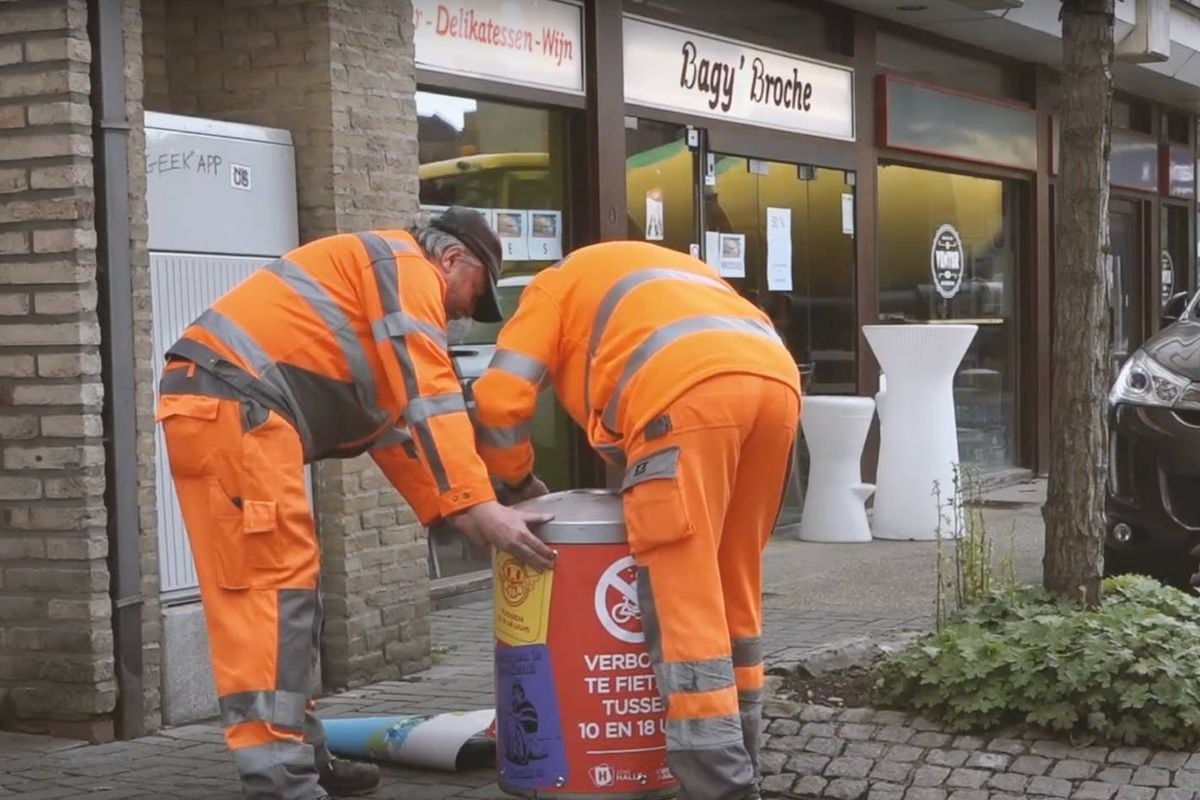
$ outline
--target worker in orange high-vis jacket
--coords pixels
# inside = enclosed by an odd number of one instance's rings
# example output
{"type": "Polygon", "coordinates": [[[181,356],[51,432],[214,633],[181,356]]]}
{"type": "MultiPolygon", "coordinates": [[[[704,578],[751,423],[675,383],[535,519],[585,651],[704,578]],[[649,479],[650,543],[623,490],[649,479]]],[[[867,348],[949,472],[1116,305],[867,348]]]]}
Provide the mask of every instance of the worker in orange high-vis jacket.
{"type": "Polygon", "coordinates": [[[478,545],[490,544],[539,569],[551,567],[553,555],[526,527],[550,518],[516,512],[497,503],[488,474],[475,449],[475,434],[447,347],[447,318],[501,319],[495,287],[501,259],[500,242],[477,212],[453,207],[425,227],[330,236],[299,247],[261,269],[217,300],[167,352],[158,405],[173,478],[196,566],[221,714],[247,800],[308,800],[369,790],[380,782],[377,767],[331,758],[309,696],[319,634],[319,548],[304,483],[304,464],[368,452],[426,526],[447,518],[478,545]]]}
{"type": "Polygon", "coordinates": [[[551,384],[563,406],[605,458],[625,469],[621,489],[628,538],[637,566],[641,617],[660,692],[666,698],[668,763],[680,783],[681,797],[700,800],[756,797],[763,679],[761,639],[761,556],[779,512],[800,411],[799,372],[768,318],[701,261],[658,246],[639,242],[613,242],[584,247],[533,278],[499,336],[494,360],[473,388],[480,452],[491,471],[520,498],[546,492],[534,473],[529,428],[539,390],[551,384]]]}

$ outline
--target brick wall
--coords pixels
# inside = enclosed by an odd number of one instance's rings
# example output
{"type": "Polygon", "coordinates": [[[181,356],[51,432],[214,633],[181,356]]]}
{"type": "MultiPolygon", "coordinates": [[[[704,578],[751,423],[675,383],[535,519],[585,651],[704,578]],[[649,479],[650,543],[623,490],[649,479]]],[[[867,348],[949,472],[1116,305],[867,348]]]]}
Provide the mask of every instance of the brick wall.
{"type": "Polygon", "coordinates": [[[141,0],[141,28],[143,35],[143,41],[139,48],[142,53],[142,66],[144,78],[144,103],[147,108],[161,110],[166,109],[169,105],[166,59],[166,0],[141,0]]]}
{"type": "Polygon", "coordinates": [[[6,533],[0,540],[0,693],[5,723],[21,727],[102,738],[112,735],[109,715],[115,702],[107,556],[100,335],[96,312],[97,297],[89,67],[90,57],[84,0],[17,0],[0,4],[0,448],[0,526],[6,533]]]}
{"type": "MultiPolygon", "coordinates": [[[[145,0],[149,4],[160,3],[164,11],[147,30],[146,53],[165,52],[166,87],[146,97],[149,109],[287,128],[296,142],[300,234],[304,242],[333,232],[409,224],[418,208],[415,90],[410,3],[405,0],[225,0],[218,10],[212,0],[145,0]],[[152,40],[157,30],[165,31],[165,45],[152,40]]],[[[322,463],[317,470],[317,519],[322,543],[326,625],[322,668],[326,688],[350,686],[411,672],[429,666],[429,592],[425,537],[410,510],[368,459],[322,463]]]]}

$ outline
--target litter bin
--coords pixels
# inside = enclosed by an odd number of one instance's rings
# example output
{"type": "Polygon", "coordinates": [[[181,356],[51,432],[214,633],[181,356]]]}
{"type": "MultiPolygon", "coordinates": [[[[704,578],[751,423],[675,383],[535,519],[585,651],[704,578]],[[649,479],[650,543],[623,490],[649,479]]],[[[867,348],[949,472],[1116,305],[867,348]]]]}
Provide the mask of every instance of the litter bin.
{"type": "Polygon", "coordinates": [[[665,706],[658,692],[644,640],[636,589],[636,569],[627,544],[620,498],[609,490],[573,490],[549,494],[520,504],[518,508],[554,514],[555,520],[537,528],[537,535],[558,552],[555,570],[538,575],[503,553],[493,558],[497,764],[501,789],[512,796],[534,798],[605,798],[609,800],[650,800],[674,796],[678,785],[666,765],[665,706]]]}

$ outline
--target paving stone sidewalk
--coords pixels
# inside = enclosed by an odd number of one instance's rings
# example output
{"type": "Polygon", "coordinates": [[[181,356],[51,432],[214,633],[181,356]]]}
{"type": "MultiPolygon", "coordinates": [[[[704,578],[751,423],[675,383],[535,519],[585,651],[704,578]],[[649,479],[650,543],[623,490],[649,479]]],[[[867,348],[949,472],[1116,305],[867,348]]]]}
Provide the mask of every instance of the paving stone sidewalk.
{"type": "MultiPolygon", "coordinates": [[[[866,545],[817,545],[784,540],[773,543],[766,559],[765,655],[769,667],[788,668],[816,649],[849,638],[924,628],[931,623],[933,543],[876,542],[866,545]]],[[[0,800],[58,800],[62,799],[131,800],[162,798],[237,800],[239,794],[233,765],[215,723],[167,729],[138,741],[89,746],[76,742],[0,733],[0,800]]],[[[490,602],[482,602],[435,613],[432,619],[436,666],[404,680],[382,682],[322,699],[318,713],[324,716],[408,714],[486,708],[493,706],[490,602]]],[[[787,784],[789,793],[805,779],[823,780],[825,796],[842,797],[855,786],[845,781],[866,781],[866,790],[884,798],[892,781],[872,775],[878,766],[873,762],[864,777],[825,774],[847,768],[833,758],[856,758],[845,751],[849,744],[916,745],[889,741],[883,731],[853,743],[839,732],[861,724],[844,720],[830,737],[807,733],[781,734],[790,720],[780,718],[771,741],[773,759],[784,757],[770,777],[775,790],[787,784]],[[820,739],[847,741],[836,755],[811,751],[820,739]],[[814,754],[830,762],[800,770],[801,758],[814,754]]],[[[386,767],[383,786],[368,797],[410,800],[501,797],[491,772],[427,773],[386,767]]],[[[1018,506],[991,512],[1000,531],[1015,522],[1018,578],[1038,580],[1042,536],[1036,508],[1045,488],[1012,489],[1003,499],[1018,506]]],[[[908,800],[931,800],[958,792],[982,792],[982,788],[951,787],[949,773],[939,786],[914,786],[908,800]]],[[[1150,800],[1148,785],[1129,786],[1121,798],[1150,800]]],[[[1186,800],[1192,796],[1184,786],[1180,795],[1160,794],[1160,800],[1186,800]]],[[[1166,788],[1188,776],[1179,769],[1169,772],[1166,788]]],[[[1154,780],[1158,773],[1142,771],[1140,781],[1154,780]]],[[[959,795],[949,800],[970,800],[983,794],[959,795]]],[[[1111,800],[1113,794],[1077,795],[1111,800]]],[[[1040,778],[1056,779],[1049,767],[1040,778]]],[[[1163,769],[1151,759],[1143,767],[1163,769]]]]}
{"type": "MultiPolygon", "coordinates": [[[[0,732],[0,798],[28,800],[147,800],[154,798],[237,800],[239,795],[234,768],[217,725],[210,723],[163,730],[158,734],[135,741],[89,746],[76,742],[0,732]]],[[[435,613],[433,623],[436,664],[432,669],[403,680],[386,681],[324,698],[318,712],[322,717],[427,713],[492,707],[491,602],[481,602],[435,613]]],[[[767,664],[786,667],[817,647],[872,631],[884,632],[925,627],[925,617],[869,615],[772,607],[765,611],[767,664]]],[[[387,768],[382,786],[367,797],[394,800],[432,800],[503,797],[491,772],[433,773],[387,768]]]]}
{"type": "Polygon", "coordinates": [[[839,710],[775,700],[767,704],[768,723],[762,760],[764,796],[780,798],[835,798],[839,800],[1007,800],[1032,797],[1085,800],[1195,800],[1200,789],[1200,754],[1157,751],[1140,748],[1078,747],[1031,733],[989,737],[957,736],[945,733],[939,725],[908,713],[862,709],[839,710]]]}

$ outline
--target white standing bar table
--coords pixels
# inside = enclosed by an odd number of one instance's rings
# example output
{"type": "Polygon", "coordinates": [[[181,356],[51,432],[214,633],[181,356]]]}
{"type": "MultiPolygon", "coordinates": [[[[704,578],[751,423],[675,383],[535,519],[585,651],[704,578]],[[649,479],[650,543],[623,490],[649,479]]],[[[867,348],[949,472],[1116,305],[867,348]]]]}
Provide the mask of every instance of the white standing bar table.
{"type": "Polygon", "coordinates": [[[808,448],[810,465],[799,533],[799,540],[815,542],[870,542],[871,534],[864,504],[875,487],[861,481],[861,455],[875,410],[875,402],[869,397],[811,396],[804,399],[802,417],[804,438],[808,448]]]}
{"type": "MultiPolygon", "coordinates": [[[[977,331],[976,325],[944,324],[864,325],[863,332],[886,377],[886,394],[880,401],[880,447],[872,525],[874,539],[929,540],[936,539],[940,513],[954,504],[955,466],[960,462],[953,391],[953,377],[977,331]],[[934,491],[936,485],[941,495],[941,509],[934,491]]],[[[943,525],[943,535],[952,535],[948,525],[943,525]]]]}

